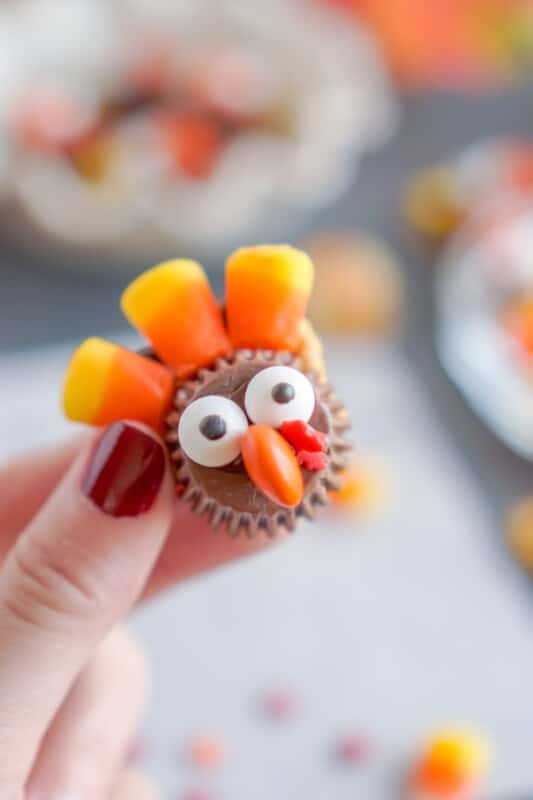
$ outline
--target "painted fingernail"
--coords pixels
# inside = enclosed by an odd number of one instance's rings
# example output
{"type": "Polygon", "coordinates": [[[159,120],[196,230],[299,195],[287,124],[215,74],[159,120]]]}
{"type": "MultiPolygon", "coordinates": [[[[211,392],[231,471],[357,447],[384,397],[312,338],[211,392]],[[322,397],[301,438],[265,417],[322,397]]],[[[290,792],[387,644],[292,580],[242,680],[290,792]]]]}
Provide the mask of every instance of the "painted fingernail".
{"type": "Polygon", "coordinates": [[[132,425],[124,422],[118,422],[109,426],[101,435],[92,453],[82,481],[82,491],[105,513],[115,517],[136,516],[149,510],[156,498],[162,483],[165,471],[165,457],[162,445],[153,437],[132,425]]]}

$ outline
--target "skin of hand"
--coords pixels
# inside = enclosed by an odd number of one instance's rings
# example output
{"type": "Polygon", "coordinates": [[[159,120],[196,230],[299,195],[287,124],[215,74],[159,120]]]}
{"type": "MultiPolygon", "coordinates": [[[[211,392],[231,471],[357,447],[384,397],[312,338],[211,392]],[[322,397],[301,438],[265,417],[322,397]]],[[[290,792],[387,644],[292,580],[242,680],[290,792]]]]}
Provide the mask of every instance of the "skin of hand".
{"type": "Polygon", "coordinates": [[[163,445],[154,433],[134,423],[122,422],[96,433],[86,434],[62,446],[25,456],[0,470],[0,784],[3,800],[152,800],[157,796],[144,777],[126,765],[126,757],[146,700],[149,682],[145,657],[119,623],[136,603],[188,577],[262,548],[270,541],[266,536],[251,540],[214,534],[207,524],[175,498],[174,484],[163,445]]]}

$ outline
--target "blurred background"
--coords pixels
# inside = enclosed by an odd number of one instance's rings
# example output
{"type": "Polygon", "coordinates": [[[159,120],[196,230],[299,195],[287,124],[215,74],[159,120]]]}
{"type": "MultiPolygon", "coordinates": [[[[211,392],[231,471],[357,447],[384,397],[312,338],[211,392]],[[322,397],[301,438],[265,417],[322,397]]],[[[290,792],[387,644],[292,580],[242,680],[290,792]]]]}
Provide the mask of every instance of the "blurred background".
{"type": "Polygon", "coordinates": [[[155,674],[154,704],[130,757],[144,761],[171,800],[308,798],[525,800],[533,795],[533,708],[527,698],[533,665],[533,173],[533,2],[527,0],[213,0],[2,0],[0,15],[0,459],[69,434],[59,408],[61,378],[70,352],[86,336],[100,335],[138,346],[118,311],[119,292],[138,271],[171,256],[201,259],[221,296],[224,261],[234,246],[284,240],[306,248],[316,263],[316,288],[309,315],[326,342],[330,376],[352,413],[355,454],[342,488],[318,524],[306,527],[282,547],[179,587],[138,614],[131,623],[149,647],[155,674]]]}

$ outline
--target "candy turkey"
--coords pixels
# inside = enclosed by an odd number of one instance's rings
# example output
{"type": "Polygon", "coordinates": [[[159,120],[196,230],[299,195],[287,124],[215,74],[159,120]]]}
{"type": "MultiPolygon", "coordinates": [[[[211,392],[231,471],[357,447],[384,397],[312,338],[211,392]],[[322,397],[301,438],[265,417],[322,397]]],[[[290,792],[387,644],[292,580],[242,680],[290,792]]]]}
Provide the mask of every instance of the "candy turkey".
{"type": "Polygon", "coordinates": [[[273,536],[282,527],[293,530],[300,516],[314,518],[318,506],[326,504],[329,492],[337,488],[350,446],[344,436],[350,426],[346,410],[326,379],[320,341],[304,316],[313,281],[313,265],[307,254],[286,245],[239,248],[226,262],[226,302],[218,303],[201,266],[192,260],[179,259],[162,263],[139,276],[122,294],[122,311],[147,340],[149,346],[138,353],[95,337],[87,340],[75,352],[68,367],[64,389],[64,410],[70,420],[101,426],[127,417],[150,426],[165,437],[175,475],[177,495],[199,514],[207,516],[213,528],[223,527],[230,535],[266,533],[273,536]]]}

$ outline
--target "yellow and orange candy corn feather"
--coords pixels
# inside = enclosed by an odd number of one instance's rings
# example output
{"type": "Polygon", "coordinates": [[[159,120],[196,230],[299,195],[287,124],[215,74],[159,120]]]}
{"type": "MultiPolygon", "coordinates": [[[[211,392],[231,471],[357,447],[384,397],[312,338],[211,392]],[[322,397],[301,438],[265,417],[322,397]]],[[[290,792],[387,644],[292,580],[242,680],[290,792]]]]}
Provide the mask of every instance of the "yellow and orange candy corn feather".
{"type": "Polygon", "coordinates": [[[299,348],[301,337],[301,323],[304,317],[313,282],[313,265],[309,257],[301,251],[285,245],[265,246],[241,248],[231,255],[226,264],[226,309],[229,337],[234,348],[262,348],[294,351],[299,348]]]}
{"type": "Polygon", "coordinates": [[[98,338],[92,338],[85,341],[74,353],[66,374],[63,398],[65,414],[71,420],[98,426],[126,418],[145,423],[157,430],[161,428],[173,394],[174,378],[170,370],[158,363],[126,349],[98,338]]]}
{"type": "Polygon", "coordinates": [[[121,304],[123,312],[130,322],[146,336],[161,359],[181,377],[189,377],[200,367],[209,365],[218,357],[229,354],[231,347],[224,326],[222,312],[212,292],[202,267],[194,261],[180,259],[162,263],[139,276],[123,293],[121,304]]]}

